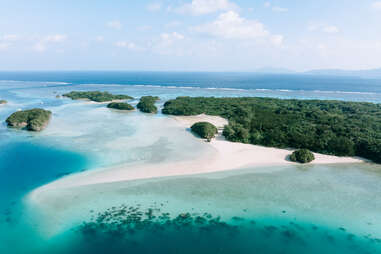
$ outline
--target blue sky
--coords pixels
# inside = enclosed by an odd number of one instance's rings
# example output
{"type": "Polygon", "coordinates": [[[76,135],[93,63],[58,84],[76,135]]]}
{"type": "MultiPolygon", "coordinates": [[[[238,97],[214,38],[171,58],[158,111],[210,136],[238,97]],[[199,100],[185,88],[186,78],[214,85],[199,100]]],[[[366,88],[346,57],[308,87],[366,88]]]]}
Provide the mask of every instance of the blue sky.
{"type": "Polygon", "coordinates": [[[265,67],[287,68],[300,71],[304,70],[322,68],[363,69],[381,67],[381,0],[307,0],[303,1],[289,0],[182,0],[170,1],[166,0],[142,1],[112,0],[67,0],[63,1],[47,0],[0,0],[0,70],[119,70],[250,71],[265,67]]]}

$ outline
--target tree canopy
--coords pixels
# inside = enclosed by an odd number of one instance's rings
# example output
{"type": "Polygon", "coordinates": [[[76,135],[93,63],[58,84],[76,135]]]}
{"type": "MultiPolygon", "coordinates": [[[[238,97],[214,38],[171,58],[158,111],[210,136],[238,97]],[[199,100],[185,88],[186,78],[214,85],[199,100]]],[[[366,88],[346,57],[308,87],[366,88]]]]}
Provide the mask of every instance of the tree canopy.
{"type": "Polygon", "coordinates": [[[313,153],[307,149],[301,149],[294,151],[290,156],[290,160],[295,162],[299,162],[305,164],[303,163],[308,163],[314,160],[315,158],[313,153]]]}
{"type": "Polygon", "coordinates": [[[104,102],[116,100],[122,100],[133,99],[133,97],[126,95],[114,95],[108,92],[92,91],[73,91],[62,95],[66,97],[70,98],[74,100],[83,99],[87,99],[96,102],[104,102]]]}
{"type": "Polygon", "coordinates": [[[6,119],[6,123],[7,123],[9,127],[20,128],[26,128],[27,130],[34,131],[40,131],[46,127],[50,119],[51,115],[51,111],[46,110],[38,108],[27,110],[22,111],[18,111],[12,114],[6,119]]]}
{"type": "Polygon", "coordinates": [[[157,113],[158,109],[157,108],[154,104],[155,104],[155,102],[159,100],[159,97],[155,96],[143,96],[142,98],[141,96],[139,103],[138,102],[137,107],[141,112],[148,113],[157,113]]]}
{"type": "Polygon", "coordinates": [[[131,105],[127,103],[119,102],[114,102],[110,103],[106,106],[109,108],[121,110],[134,110],[134,107],[131,105]]]}
{"type": "Polygon", "coordinates": [[[229,124],[224,128],[223,135],[230,141],[255,144],[272,147],[287,148],[304,148],[316,152],[340,156],[360,156],[381,163],[381,105],[372,103],[319,100],[305,100],[247,97],[235,98],[193,97],[179,97],[164,103],[163,114],[182,115],[196,115],[204,113],[210,115],[219,115],[229,120],[229,124]]]}
{"type": "Polygon", "coordinates": [[[192,132],[196,133],[199,136],[208,140],[211,140],[215,135],[218,131],[216,127],[212,124],[208,122],[198,122],[194,124],[191,127],[192,132]]]}

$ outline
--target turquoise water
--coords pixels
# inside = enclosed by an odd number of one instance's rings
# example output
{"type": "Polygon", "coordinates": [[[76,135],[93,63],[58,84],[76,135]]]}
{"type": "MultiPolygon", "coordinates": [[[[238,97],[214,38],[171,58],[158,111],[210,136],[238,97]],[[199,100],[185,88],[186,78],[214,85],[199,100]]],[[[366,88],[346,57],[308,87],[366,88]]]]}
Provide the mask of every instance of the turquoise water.
{"type": "Polygon", "coordinates": [[[196,176],[156,179],[78,187],[54,191],[41,203],[33,203],[29,198],[30,191],[67,174],[125,163],[129,165],[152,163],[164,163],[191,159],[211,151],[186,131],[173,125],[165,115],[145,115],[138,112],[123,113],[110,110],[103,105],[55,98],[57,94],[75,90],[105,90],[115,93],[128,94],[137,98],[143,95],[158,95],[162,99],[158,104],[159,108],[168,99],[183,95],[194,96],[267,96],[285,98],[313,98],[381,102],[376,80],[323,79],[325,83],[319,87],[320,79],[304,80],[299,77],[290,77],[277,86],[280,77],[223,76],[205,75],[200,76],[152,74],[145,77],[144,73],[115,76],[88,73],[67,75],[43,74],[6,76],[8,80],[19,78],[32,81],[0,81],[0,99],[6,99],[9,103],[0,107],[0,183],[0,253],[122,253],[128,251],[134,253],[328,253],[380,253],[381,225],[381,169],[379,165],[369,164],[360,165],[306,166],[253,169],[196,176]],[[53,112],[53,118],[46,130],[40,133],[31,133],[8,129],[3,122],[12,111],[42,106],[53,112]],[[126,217],[115,217],[103,224],[96,237],[81,230],[80,224],[93,222],[109,208],[120,213],[122,204],[142,212],[144,224],[134,223],[126,232],[114,226],[126,217]],[[189,213],[194,217],[211,214],[211,219],[221,218],[202,230],[193,222],[179,228],[173,227],[173,220],[180,215],[189,213]],[[145,220],[149,209],[154,209],[156,217],[169,212],[170,221],[145,220]],[[328,88],[340,82],[338,91],[328,88]],[[296,86],[286,86],[297,79],[296,86]],[[254,83],[255,87],[241,89],[254,83]],[[54,83],[61,80],[68,83],[54,83]]]}
{"type": "Polygon", "coordinates": [[[30,221],[24,219],[28,216],[22,200],[27,193],[37,187],[64,176],[68,174],[77,172],[82,170],[89,166],[89,162],[87,158],[81,154],[29,141],[18,141],[2,144],[0,147],[0,239],[3,239],[0,248],[0,253],[12,253],[12,250],[16,250],[22,235],[29,238],[26,242],[21,241],[22,245],[36,237],[36,235],[30,221]]]}
{"type": "MultiPolygon", "coordinates": [[[[29,191],[41,185],[58,178],[87,168],[88,164],[87,158],[80,154],[74,152],[58,149],[54,147],[50,147],[45,145],[37,144],[30,142],[20,141],[7,143],[0,146],[0,200],[2,200],[0,208],[4,209],[8,206],[15,203],[23,195],[29,191]]],[[[12,220],[11,215],[5,220],[12,220]]]]}
{"type": "Polygon", "coordinates": [[[47,211],[53,208],[54,214],[45,215],[46,221],[50,217],[70,215],[64,221],[79,220],[68,230],[64,230],[49,241],[51,245],[44,250],[56,252],[64,249],[63,253],[120,253],[124,251],[130,251],[134,253],[150,253],[154,250],[160,253],[216,253],[253,253],[254,250],[261,253],[379,253],[381,249],[381,236],[380,214],[381,204],[378,200],[380,189],[381,172],[379,167],[368,165],[348,165],[336,166],[284,167],[272,172],[270,168],[262,168],[257,173],[252,169],[203,175],[154,179],[81,187],[77,187],[59,194],[61,207],[71,207],[60,213],[55,208],[54,202],[44,207],[47,211]]]}

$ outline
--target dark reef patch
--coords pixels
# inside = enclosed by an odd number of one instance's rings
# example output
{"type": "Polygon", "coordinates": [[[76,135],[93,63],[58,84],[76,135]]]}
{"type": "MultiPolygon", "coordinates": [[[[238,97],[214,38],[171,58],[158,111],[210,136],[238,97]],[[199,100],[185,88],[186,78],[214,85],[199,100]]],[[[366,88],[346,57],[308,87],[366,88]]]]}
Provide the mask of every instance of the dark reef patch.
{"type": "Polygon", "coordinates": [[[226,221],[209,213],[192,213],[186,212],[174,215],[163,211],[155,206],[144,210],[137,206],[123,205],[119,207],[113,207],[102,213],[93,214],[91,220],[86,222],[74,229],[75,234],[79,235],[80,240],[72,248],[72,253],[259,253],[263,254],[332,253],[360,254],[373,253],[380,253],[381,247],[381,240],[367,236],[357,236],[348,232],[341,227],[331,228],[319,227],[311,223],[304,223],[293,221],[276,222],[272,223],[249,219],[236,216],[226,221]]]}

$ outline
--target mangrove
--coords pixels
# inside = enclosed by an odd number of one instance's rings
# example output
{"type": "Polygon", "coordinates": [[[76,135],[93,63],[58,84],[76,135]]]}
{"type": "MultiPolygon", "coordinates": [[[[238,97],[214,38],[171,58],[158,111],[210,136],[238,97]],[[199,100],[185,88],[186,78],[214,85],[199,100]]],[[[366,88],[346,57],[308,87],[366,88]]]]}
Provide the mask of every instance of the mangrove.
{"type": "Polygon", "coordinates": [[[223,134],[227,140],[235,142],[249,143],[263,146],[283,148],[308,149],[314,152],[339,156],[360,156],[381,164],[381,104],[361,102],[353,102],[329,100],[307,100],[285,99],[252,97],[230,98],[198,97],[179,97],[165,103],[162,112],[166,114],[177,115],[193,115],[204,114],[221,116],[229,120],[229,124],[225,126],[223,134]]]}
{"type": "Polygon", "coordinates": [[[315,158],[313,153],[307,149],[301,149],[294,151],[290,156],[290,160],[294,162],[298,162],[303,164],[312,162],[315,158]]]}
{"type": "Polygon", "coordinates": [[[217,127],[212,124],[208,122],[197,122],[191,126],[191,131],[195,133],[202,138],[204,138],[208,140],[209,141],[213,138],[216,136],[214,135],[218,133],[217,127]]]}
{"type": "Polygon", "coordinates": [[[25,129],[31,131],[40,131],[44,129],[47,125],[51,117],[51,111],[46,110],[38,108],[33,109],[21,111],[18,111],[10,115],[6,120],[6,122],[9,127],[25,129]]]}
{"type": "Polygon", "coordinates": [[[62,96],[70,98],[73,100],[86,99],[96,102],[105,102],[117,100],[124,100],[133,99],[133,97],[126,95],[120,95],[122,94],[116,95],[112,94],[108,92],[92,91],[71,91],[73,92],[66,93],[62,95],[62,96]]]}
{"type": "Polygon", "coordinates": [[[119,102],[112,102],[107,105],[107,108],[117,109],[118,110],[134,110],[134,107],[131,105],[127,103],[119,102]]]}
{"type": "Polygon", "coordinates": [[[158,111],[157,107],[154,105],[157,100],[158,102],[159,98],[160,97],[154,96],[143,96],[142,98],[141,96],[139,103],[138,102],[137,107],[141,112],[148,113],[157,113],[158,111]]]}

